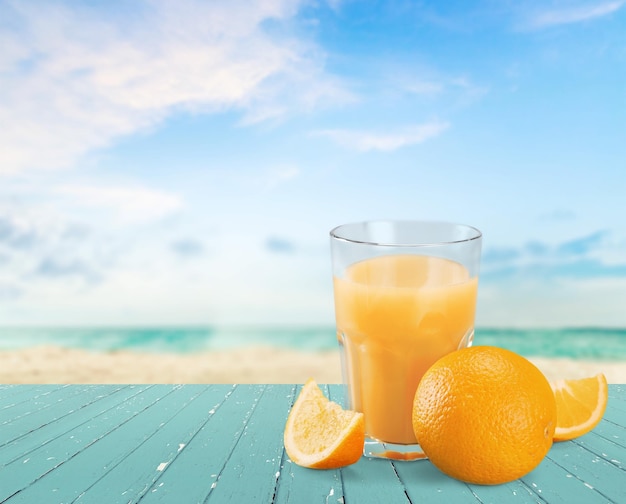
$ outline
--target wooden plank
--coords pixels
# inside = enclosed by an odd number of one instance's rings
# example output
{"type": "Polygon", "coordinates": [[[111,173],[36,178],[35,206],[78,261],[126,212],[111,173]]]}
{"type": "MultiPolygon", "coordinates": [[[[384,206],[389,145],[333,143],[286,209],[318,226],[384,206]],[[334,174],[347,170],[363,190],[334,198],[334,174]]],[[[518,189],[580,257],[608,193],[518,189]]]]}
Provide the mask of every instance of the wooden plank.
{"type": "MultiPolygon", "coordinates": [[[[211,415],[209,412],[223,403],[228,397],[234,387],[226,385],[185,385],[190,393],[183,398],[180,390],[176,391],[176,399],[177,409],[170,418],[166,419],[151,436],[138,444],[116,464],[112,464],[106,471],[73,502],[87,502],[96,494],[99,500],[108,504],[138,502],[149,492],[156,493],[162,486],[158,481],[165,470],[176,462],[182,451],[191,443],[198,432],[208,421],[211,415]]],[[[202,479],[195,483],[201,485],[202,479]]]]}
{"type": "MultiPolygon", "coordinates": [[[[581,486],[574,492],[568,494],[578,496],[585,492],[586,502],[626,502],[626,472],[582,446],[571,442],[554,444],[547,457],[560,467],[567,474],[571,474],[566,479],[579,482],[581,486]],[[592,490],[593,496],[585,489],[592,490]]],[[[549,487],[556,489],[562,488],[563,479],[559,478],[550,480],[549,487]]]]}
{"type": "Polygon", "coordinates": [[[615,418],[616,419],[621,418],[623,423],[623,419],[626,418],[626,400],[622,400],[618,397],[614,397],[609,396],[607,405],[607,409],[605,412],[605,417],[608,413],[608,418],[611,419],[615,418]]]}
{"type": "Polygon", "coordinates": [[[387,460],[364,457],[357,463],[341,470],[342,480],[344,487],[343,491],[346,503],[373,502],[382,502],[407,503],[411,502],[393,464],[387,460]]]}
{"type": "Polygon", "coordinates": [[[602,499],[599,495],[581,481],[577,479],[563,467],[547,456],[536,469],[525,476],[520,480],[547,502],[551,504],[563,503],[564,504],[573,504],[577,502],[593,504],[607,501],[602,499]]]}
{"type": "MultiPolygon", "coordinates": [[[[555,444],[539,467],[520,480],[497,486],[466,485],[441,474],[429,461],[399,462],[362,458],[357,464],[335,471],[312,471],[292,464],[284,452],[282,436],[286,416],[300,388],[288,385],[262,386],[195,385],[187,386],[13,386],[0,388],[0,503],[13,504],[20,502],[192,503],[231,502],[327,502],[347,504],[362,502],[472,502],[484,504],[501,502],[596,503],[626,502],[626,414],[626,387],[611,385],[606,416],[593,432],[569,442],[555,444]],[[28,402],[36,396],[37,408],[28,402]]],[[[343,387],[334,385],[323,388],[332,400],[343,401],[343,387]]]]}
{"type": "Polygon", "coordinates": [[[537,493],[520,480],[516,480],[505,484],[490,486],[469,485],[475,497],[483,504],[496,504],[512,502],[517,504],[528,503],[545,503],[546,501],[537,493]]]}
{"type": "Polygon", "coordinates": [[[343,502],[343,486],[341,472],[337,470],[314,470],[301,467],[293,463],[286,456],[282,462],[280,474],[277,483],[276,493],[272,502],[278,504],[290,503],[295,504],[310,502],[343,502]]]}
{"type": "Polygon", "coordinates": [[[14,422],[34,411],[44,410],[54,406],[55,402],[60,402],[74,395],[79,395],[83,392],[76,387],[62,386],[46,386],[33,392],[30,401],[25,394],[14,395],[11,402],[7,401],[0,410],[0,424],[5,425],[14,422]]]}
{"type": "Polygon", "coordinates": [[[463,502],[472,503],[501,503],[505,502],[526,503],[540,503],[545,502],[541,497],[525,484],[518,480],[505,484],[492,486],[472,485],[454,479],[442,473],[427,459],[413,462],[398,464],[400,477],[407,488],[407,493],[413,502],[424,501],[438,503],[463,502]]]}
{"type": "Polygon", "coordinates": [[[32,452],[23,460],[17,460],[4,467],[2,477],[8,484],[2,486],[2,497],[11,496],[11,504],[18,503],[48,502],[53,496],[55,501],[66,502],[73,500],[111,465],[126,456],[138,442],[152,434],[168,416],[176,409],[179,398],[171,392],[181,387],[160,386],[149,387],[119,403],[91,420],[65,433],[39,449],[32,452]]]}
{"type": "Polygon", "coordinates": [[[472,491],[466,483],[461,482],[449,477],[441,472],[428,460],[419,460],[407,462],[398,462],[394,463],[399,477],[406,489],[407,494],[412,502],[421,502],[425,500],[433,503],[468,502],[478,502],[472,491]]]}
{"type": "MultiPolygon", "coordinates": [[[[129,388],[127,396],[134,394],[132,388],[117,386],[88,386],[84,388],[77,387],[57,389],[46,395],[37,395],[32,404],[22,403],[3,412],[12,414],[0,426],[3,435],[0,441],[0,448],[7,446],[20,444],[20,450],[27,451],[25,445],[39,443],[38,434],[42,433],[42,428],[49,430],[56,427],[67,430],[66,426],[91,418],[91,405],[108,397],[112,400],[103,404],[117,403],[121,398],[113,396],[124,388],[129,388]]],[[[5,458],[10,451],[8,447],[4,449],[5,458]]],[[[101,402],[97,407],[102,406],[101,402]]]]}
{"type": "MultiPolygon", "coordinates": [[[[145,390],[147,387],[134,387],[125,387],[118,392],[112,387],[108,387],[112,393],[96,394],[85,400],[86,405],[78,409],[69,417],[62,414],[67,405],[57,400],[56,405],[61,410],[57,420],[46,421],[45,415],[39,419],[40,427],[32,430],[28,424],[24,423],[24,435],[19,435],[10,442],[0,448],[0,479],[4,482],[0,487],[0,502],[9,495],[17,493],[46,473],[55,469],[65,460],[81,449],[81,431],[86,430],[93,436],[100,432],[93,424],[93,419],[118,406],[123,402],[145,390]],[[99,400],[93,400],[94,396],[99,400]]],[[[97,388],[87,386],[87,390],[93,391],[97,388]]],[[[86,438],[82,444],[87,445],[90,438],[86,438]]]]}
{"type": "Polygon", "coordinates": [[[206,502],[272,502],[276,491],[276,485],[281,473],[281,465],[283,461],[283,447],[282,436],[288,412],[288,405],[292,400],[294,388],[288,392],[281,385],[267,385],[258,399],[230,455],[211,488],[206,502]]]}
{"type": "Polygon", "coordinates": [[[623,459],[625,452],[624,446],[606,438],[595,432],[592,432],[588,434],[572,441],[572,443],[580,446],[599,457],[601,457],[621,470],[626,471],[626,460],[623,459]]]}
{"type": "Polygon", "coordinates": [[[618,424],[610,419],[603,419],[594,429],[592,432],[597,435],[601,436],[619,446],[625,449],[626,445],[626,427],[618,424]]]}
{"type": "Polygon", "coordinates": [[[618,400],[626,402],[626,384],[609,384],[608,391],[609,395],[609,399],[614,398],[618,399],[618,400]]]}
{"type": "Polygon", "coordinates": [[[231,392],[227,400],[213,406],[207,413],[208,420],[195,435],[192,440],[181,452],[174,462],[166,467],[159,478],[142,498],[140,503],[170,503],[174,502],[195,503],[202,503],[208,500],[209,495],[216,487],[228,461],[264,391],[265,386],[236,386],[231,392]]]}
{"type": "Polygon", "coordinates": [[[96,388],[82,389],[82,401],[78,400],[81,405],[77,406],[75,402],[78,398],[73,397],[69,402],[56,401],[56,407],[61,410],[56,418],[48,419],[49,410],[41,410],[36,414],[28,417],[28,421],[18,422],[2,428],[2,432],[5,437],[4,442],[0,447],[1,458],[0,463],[0,468],[14,461],[28,457],[36,450],[40,450],[52,441],[78,427],[91,422],[93,418],[118,405],[129,398],[141,392],[146,387],[108,387],[99,392],[96,388]],[[65,412],[69,406],[71,415],[65,412]]]}
{"type": "Polygon", "coordinates": [[[24,402],[28,402],[39,395],[46,394],[53,390],[68,387],[67,385],[58,385],[41,384],[28,386],[20,385],[4,385],[0,391],[0,416],[3,410],[24,402]]]}

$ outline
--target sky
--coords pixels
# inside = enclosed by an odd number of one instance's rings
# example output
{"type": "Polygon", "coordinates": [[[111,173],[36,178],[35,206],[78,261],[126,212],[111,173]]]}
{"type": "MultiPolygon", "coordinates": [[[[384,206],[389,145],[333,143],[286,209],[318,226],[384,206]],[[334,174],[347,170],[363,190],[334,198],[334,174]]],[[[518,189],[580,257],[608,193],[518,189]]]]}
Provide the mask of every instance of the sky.
{"type": "Polygon", "coordinates": [[[447,220],[473,225],[484,232],[476,325],[494,327],[626,326],[626,0],[418,1],[296,0],[23,2],[0,0],[0,326],[325,325],[334,324],[329,238],[331,228],[347,222],[375,219],[447,220]]]}

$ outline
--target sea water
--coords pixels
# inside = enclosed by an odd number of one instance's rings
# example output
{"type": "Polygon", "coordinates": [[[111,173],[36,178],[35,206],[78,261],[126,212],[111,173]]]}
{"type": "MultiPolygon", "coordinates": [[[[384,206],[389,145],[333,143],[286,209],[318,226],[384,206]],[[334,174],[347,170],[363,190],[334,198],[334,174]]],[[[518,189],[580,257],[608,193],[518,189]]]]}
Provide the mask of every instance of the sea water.
{"type": "MultiPolygon", "coordinates": [[[[160,327],[32,328],[0,328],[0,350],[23,348],[44,345],[50,345],[99,351],[131,350],[140,351],[183,353],[255,346],[269,346],[307,351],[334,350],[338,348],[335,328],[323,326],[293,327],[208,327],[160,327]]],[[[566,328],[534,329],[486,328],[476,327],[474,345],[494,345],[509,349],[526,356],[560,357],[595,360],[626,360],[626,328],[566,328]]]]}

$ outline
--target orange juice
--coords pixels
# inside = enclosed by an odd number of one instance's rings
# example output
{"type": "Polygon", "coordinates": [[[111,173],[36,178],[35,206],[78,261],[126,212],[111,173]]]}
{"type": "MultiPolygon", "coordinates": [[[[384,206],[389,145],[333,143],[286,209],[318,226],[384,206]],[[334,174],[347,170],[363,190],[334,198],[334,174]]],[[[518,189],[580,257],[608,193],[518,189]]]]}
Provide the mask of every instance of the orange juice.
{"type": "Polygon", "coordinates": [[[364,412],[367,436],[380,441],[399,444],[416,444],[411,421],[412,404],[417,386],[424,373],[438,358],[468,344],[472,337],[477,293],[477,277],[471,278],[466,268],[457,262],[436,257],[406,254],[381,256],[355,263],[349,267],[342,278],[334,277],[334,290],[338,337],[343,348],[344,370],[349,388],[351,408],[364,412]]]}

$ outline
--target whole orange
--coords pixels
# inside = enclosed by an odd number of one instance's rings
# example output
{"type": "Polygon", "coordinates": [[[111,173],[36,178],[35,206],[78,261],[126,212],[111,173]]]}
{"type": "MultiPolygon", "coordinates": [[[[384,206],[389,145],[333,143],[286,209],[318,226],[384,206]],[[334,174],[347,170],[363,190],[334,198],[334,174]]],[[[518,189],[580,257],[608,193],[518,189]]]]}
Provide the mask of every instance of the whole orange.
{"type": "Polygon", "coordinates": [[[556,421],[556,404],[550,384],[538,368],[521,356],[505,349],[488,346],[475,346],[450,353],[439,360],[426,372],[419,384],[415,395],[412,420],[416,438],[431,462],[443,472],[457,479],[472,483],[489,485],[504,483],[524,476],[540,463],[552,445],[556,421]]]}

